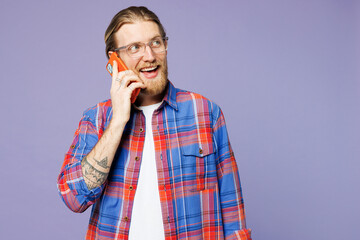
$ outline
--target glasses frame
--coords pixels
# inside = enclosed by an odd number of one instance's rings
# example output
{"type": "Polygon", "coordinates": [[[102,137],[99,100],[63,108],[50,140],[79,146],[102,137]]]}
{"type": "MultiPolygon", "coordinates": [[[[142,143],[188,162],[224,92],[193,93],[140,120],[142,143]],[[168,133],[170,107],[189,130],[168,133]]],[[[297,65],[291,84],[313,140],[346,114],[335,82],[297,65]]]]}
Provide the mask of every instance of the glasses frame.
{"type": "MultiPolygon", "coordinates": [[[[146,46],[149,46],[151,50],[153,50],[151,46],[150,45],[157,37],[154,38],[154,39],[146,43],[140,42],[136,42],[120,47],[113,50],[114,52],[118,52],[122,50],[126,50],[126,52],[130,57],[135,58],[139,58],[143,56],[145,52],[146,46]],[[145,45],[145,47],[142,55],[137,57],[135,57],[128,53],[128,48],[132,45],[137,43],[141,43],[145,45]]],[[[168,48],[167,42],[169,38],[167,37],[160,37],[164,43],[165,45],[165,50],[161,52],[157,52],[160,53],[165,52],[168,48]]]]}

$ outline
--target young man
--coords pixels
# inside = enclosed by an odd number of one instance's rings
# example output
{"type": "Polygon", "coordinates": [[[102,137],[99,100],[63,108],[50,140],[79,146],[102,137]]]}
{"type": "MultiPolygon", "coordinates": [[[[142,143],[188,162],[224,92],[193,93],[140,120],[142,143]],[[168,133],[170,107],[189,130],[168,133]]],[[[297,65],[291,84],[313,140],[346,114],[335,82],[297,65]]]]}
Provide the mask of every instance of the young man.
{"type": "Polygon", "coordinates": [[[219,107],[201,95],[175,88],[167,78],[167,38],[163,27],[156,15],[144,7],[130,7],[119,12],[112,20],[105,34],[106,52],[108,57],[115,51],[129,69],[118,73],[115,61],[110,93],[112,99],[100,103],[85,111],[77,129],[71,146],[66,155],[58,180],[58,188],[63,201],[72,211],[81,212],[93,205],[86,239],[251,239],[250,232],[246,227],[243,201],[237,166],[228,138],[224,117],[219,107]],[[136,88],[142,88],[135,103],[131,105],[131,95],[136,88]]]}

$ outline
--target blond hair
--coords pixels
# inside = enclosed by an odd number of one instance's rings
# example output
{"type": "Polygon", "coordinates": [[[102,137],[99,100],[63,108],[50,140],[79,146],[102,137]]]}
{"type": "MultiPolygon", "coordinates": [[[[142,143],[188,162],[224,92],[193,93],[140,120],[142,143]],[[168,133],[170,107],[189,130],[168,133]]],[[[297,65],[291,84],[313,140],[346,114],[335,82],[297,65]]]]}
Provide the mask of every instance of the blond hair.
{"type": "Polygon", "coordinates": [[[140,20],[145,21],[153,21],[158,25],[161,36],[163,37],[167,36],[165,30],[156,14],[151,11],[143,6],[138,7],[132,6],[131,7],[124,9],[119,12],[114,16],[105,32],[105,36],[104,38],[106,46],[105,51],[107,57],[109,58],[108,52],[116,48],[116,45],[114,33],[118,31],[123,24],[133,23],[140,20]]]}

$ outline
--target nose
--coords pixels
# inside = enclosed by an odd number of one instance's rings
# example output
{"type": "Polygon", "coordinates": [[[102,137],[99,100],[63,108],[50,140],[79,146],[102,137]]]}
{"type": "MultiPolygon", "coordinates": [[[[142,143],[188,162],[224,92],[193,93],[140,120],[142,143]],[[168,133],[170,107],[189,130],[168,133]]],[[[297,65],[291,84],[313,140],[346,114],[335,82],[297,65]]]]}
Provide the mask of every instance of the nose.
{"type": "Polygon", "coordinates": [[[153,51],[152,50],[150,46],[146,45],[145,46],[145,50],[143,58],[143,61],[152,62],[155,60],[155,56],[153,51]]]}

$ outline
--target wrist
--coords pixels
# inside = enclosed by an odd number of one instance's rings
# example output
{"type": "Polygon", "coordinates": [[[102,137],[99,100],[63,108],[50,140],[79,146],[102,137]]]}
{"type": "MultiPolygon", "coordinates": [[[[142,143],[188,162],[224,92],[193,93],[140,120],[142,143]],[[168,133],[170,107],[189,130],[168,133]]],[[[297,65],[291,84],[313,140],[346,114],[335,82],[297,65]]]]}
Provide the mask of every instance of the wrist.
{"type": "Polygon", "coordinates": [[[110,120],[109,127],[107,128],[114,129],[124,129],[127,122],[127,120],[118,118],[113,118],[110,120]]]}

